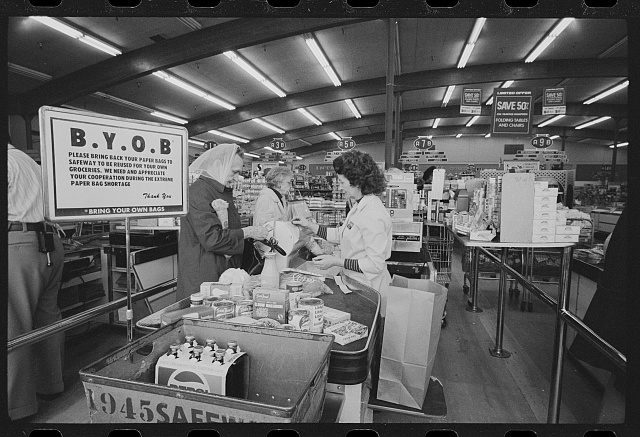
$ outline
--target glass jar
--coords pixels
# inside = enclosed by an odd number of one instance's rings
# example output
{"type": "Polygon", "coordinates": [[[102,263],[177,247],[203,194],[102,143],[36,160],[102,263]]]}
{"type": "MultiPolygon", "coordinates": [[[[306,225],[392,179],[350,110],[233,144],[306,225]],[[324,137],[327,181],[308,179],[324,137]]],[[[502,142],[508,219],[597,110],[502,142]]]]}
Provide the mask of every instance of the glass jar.
{"type": "Polygon", "coordinates": [[[261,273],[261,287],[268,288],[279,288],[279,273],[277,268],[275,256],[275,252],[269,252],[264,254],[264,258],[265,260],[263,269],[261,273]]]}

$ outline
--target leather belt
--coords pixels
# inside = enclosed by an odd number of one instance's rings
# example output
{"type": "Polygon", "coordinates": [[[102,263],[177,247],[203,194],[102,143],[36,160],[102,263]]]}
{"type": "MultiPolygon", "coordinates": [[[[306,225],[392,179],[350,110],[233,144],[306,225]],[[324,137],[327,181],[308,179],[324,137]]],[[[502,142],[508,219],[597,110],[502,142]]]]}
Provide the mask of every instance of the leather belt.
{"type": "Polygon", "coordinates": [[[45,223],[43,222],[32,223],[14,222],[9,222],[8,229],[9,232],[14,231],[45,231],[45,223]]]}

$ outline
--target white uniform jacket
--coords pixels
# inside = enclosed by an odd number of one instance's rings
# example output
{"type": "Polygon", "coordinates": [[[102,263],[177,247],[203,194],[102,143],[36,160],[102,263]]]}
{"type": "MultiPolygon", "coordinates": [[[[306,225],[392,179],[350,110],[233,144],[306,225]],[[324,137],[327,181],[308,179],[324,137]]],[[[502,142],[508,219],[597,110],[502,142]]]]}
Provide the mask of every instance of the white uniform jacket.
{"type": "Polygon", "coordinates": [[[287,202],[283,195],[282,203],[275,192],[271,188],[265,187],[260,191],[254,207],[253,224],[255,226],[260,226],[270,221],[284,221],[287,209],[287,202]]]}
{"type": "Polygon", "coordinates": [[[391,256],[392,232],[390,214],[376,195],[370,194],[364,196],[350,211],[345,220],[344,224],[338,228],[327,228],[327,240],[336,243],[340,243],[341,257],[345,259],[357,259],[362,273],[342,268],[341,275],[346,276],[383,293],[387,290],[391,280],[385,261],[391,256]]]}

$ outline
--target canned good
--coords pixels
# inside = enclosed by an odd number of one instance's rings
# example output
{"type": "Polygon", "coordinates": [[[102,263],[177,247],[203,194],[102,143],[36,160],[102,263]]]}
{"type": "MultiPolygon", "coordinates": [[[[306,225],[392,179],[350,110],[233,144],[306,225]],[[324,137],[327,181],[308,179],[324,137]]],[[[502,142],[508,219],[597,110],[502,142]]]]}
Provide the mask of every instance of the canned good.
{"type": "Polygon", "coordinates": [[[194,293],[190,295],[190,305],[191,307],[195,306],[199,306],[204,304],[204,295],[201,293],[194,293]]]}
{"type": "Polygon", "coordinates": [[[286,289],[291,293],[298,292],[302,291],[303,287],[303,286],[302,282],[294,280],[293,280],[286,282],[286,289]]]}
{"type": "Polygon", "coordinates": [[[305,309],[309,311],[309,331],[312,332],[321,333],[323,329],[323,310],[324,304],[322,299],[316,298],[307,298],[298,300],[298,309],[305,309]]]}
{"type": "Polygon", "coordinates": [[[204,305],[207,306],[212,307],[214,302],[221,300],[220,298],[215,296],[210,296],[212,297],[206,297],[204,300],[204,305]]]}
{"type": "Polygon", "coordinates": [[[309,331],[309,310],[305,309],[297,309],[289,311],[289,319],[288,324],[289,324],[295,327],[295,329],[302,331],[309,331]]]}
{"type": "Polygon", "coordinates": [[[235,310],[235,316],[242,316],[253,317],[253,299],[243,299],[236,303],[235,310]]]}
{"type": "Polygon", "coordinates": [[[228,319],[234,317],[235,309],[235,302],[228,300],[221,300],[213,302],[212,308],[214,308],[214,314],[213,316],[214,320],[223,320],[228,319]]]}

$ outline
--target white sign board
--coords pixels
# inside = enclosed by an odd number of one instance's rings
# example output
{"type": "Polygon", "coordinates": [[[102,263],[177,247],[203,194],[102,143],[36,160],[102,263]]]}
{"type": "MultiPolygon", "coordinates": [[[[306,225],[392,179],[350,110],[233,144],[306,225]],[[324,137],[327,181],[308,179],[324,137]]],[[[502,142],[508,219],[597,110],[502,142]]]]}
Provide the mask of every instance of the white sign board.
{"type": "Polygon", "coordinates": [[[184,127],[115,117],[92,113],[44,106],[40,108],[39,113],[45,206],[45,216],[54,221],[110,220],[131,217],[184,215],[188,211],[188,160],[187,131],[184,127]]]}

